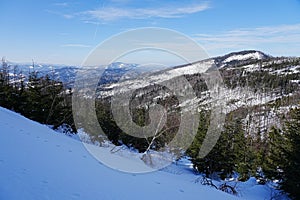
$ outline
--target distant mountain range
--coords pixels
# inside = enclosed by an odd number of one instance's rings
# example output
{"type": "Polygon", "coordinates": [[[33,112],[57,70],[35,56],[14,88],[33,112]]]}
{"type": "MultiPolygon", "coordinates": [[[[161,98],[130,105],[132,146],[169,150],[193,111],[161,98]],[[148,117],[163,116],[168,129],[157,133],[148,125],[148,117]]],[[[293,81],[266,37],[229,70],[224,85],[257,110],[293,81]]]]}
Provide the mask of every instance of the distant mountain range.
{"type": "MultiPolygon", "coordinates": [[[[29,74],[33,72],[37,72],[37,75],[40,77],[47,75],[52,79],[61,81],[68,87],[72,87],[74,83],[76,77],[76,73],[81,70],[88,70],[89,67],[70,66],[66,65],[48,64],[29,64],[15,63],[6,61],[7,66],[10,73],[10,78],[12,82],[15,76],[24,78],[25,82],[28,81],[29,74]]],[[[137,67],[139,64],[130,64],[126,63],[116,62],[108,66],[103,73],[103,75],[99,83],[104,84],[116,82],[127,72],[137,67]]],[[[103,67],[98,69],[99,73],[103,67]]],[[[90,67],[94,69],[97,67],[90,67]]],[[[130,77],[129,73],[127,76],[130,77]]]]}
{"type": "MultiPolygon", "coordinates": [[[[199,109],[208,107],[212,103],[212,99],[201,74],[203,73],[203,66],[210,66],[210,70],[218,69],[223,80],[224,86],[223,90],[219,92],[218,98],[213,101],[219,101],[226,105],[224,109],[229,113],[241,109],[251,110],[244,118],[245,122],[250,120],[249,124],[257,123],[262,125],[249,127],[250,132],[258,131],[258,127],[265,131],[274,124],[280,124],[280,116],[290,107],[299,105],[300,93],[300,57],[274,57],[266,54],[260,51],[250,50],[246,51],[234,52],[226,55],[208,59],[188,64],[151,72],[147,69],[139,68],[139,64],[120,63],[122,62],[113,63],[106,68],[99,81],[100,86],[98,98],[103,99],[109,99],[113,93],[120,91],[135,91],[133,98],[146,97],[147,100],[140,100],[141,104],[147,105],[156,103],[165,97],[162,94],[163,87],[159,84],[171,80],[177,80],[179,76],[184,76],[192,86],[197,98],[196,101],[185,102],[178,106],[192,107],[191,102],[196,103],[199,109]],[[274,110],[273,105],[281,101],[279,106],[274,110]]],[[[43,76],[47,74],[53,79],[62,81],[68,87],[73,87],[77,71],[88,69],[76,66],[56,65],[40,65],[20,64],[7,62],[12,82],[14,76],[23,76],[26,81],[28,77],[29,72],[37,71],[39,76],[43,76]]],[[[178,86],[183,83],[177,82],[178,86]]],[[[169,91],[168,95],[172,95],[169,91]]]]}
{"type": "MultiPolygon", "coordinates": [[[[50,75],[52,79],[59,80],[68,85],[68,86],[72,86],[74,82],[76,76],[76,72],[83,69],[82,67],[78,66],[55,64],[43,64],[17,63],[13,62],[5,61],[9,68],[10,74],[12,80],[14,76],[23,77],[27,80],[29,73],[34,71],[38,72],[38,76],[45,76],[46,74],[50,75]]],[[[118,82],[121,78],[124,79],[130,79],[138,76],[139,74],[151,71],[159,71],[159,68],[141,68],[138,64],[132,63],[128,63],[116,62],[111,64],[106,68],[101,77],[100,84],[105,84],[118,82]]],[[[219,68],[227,67],[238,63],[241,64],[246,64],[253,61],[257,60],[273,58],[259,51],[251,51],[245,51],[233,53],[228,54],[224,56],[213,58],[207,60],[214,60],[215,64],[219,68]]],[[[184,67],[189,65],[187,65],[173,67],[176,68],[180,68],[184,67]]],[[[88,69],[84,66],[84,70],[88,69]]],[[[92,68],[95,69],[95,67],[92,68]]]]}
{"type": "Polygon", "coordinates": [[[192,87],[196,95],[196,99],[192,100],[188,99],[180,104],[178,102],[173,105],[179,107],[183,110],[189,110],[196,106],[199,110],[204,109],[211,109],[212,103],[222,104],[226,114],[233,113],[240,116],[247,127],[247,134],[253,134],[259,132],[265,133],[271,127],[275,125],[280,126],[283,115],[292,107],[299,107],[300,91],[300,57],[274,57],[259,51],[251,50],[246,51],[234,52],[223,56],[212,58],[151,73],[147,73],[132,79],[123,80],[116,83],[109,83],[102,86],[98,96],[99,98],[109,101],[113,94],[128,92],[133,94],[132,101],[138,102],[138,107],[148,107],[156,104],[160,102],[164,99],[173,95],[176,98],[171,91],[166,92],[162,83],[172,81],[181,88],[184,83],[179,77],[185,77],[192,87]],[[217,97],[212,98],[211,93],[206,86],[206,82],[202,75],[206,73],[203,66],[209,66],[208,72],[217,68],[223,81],[223,87],[220,87],[217,92],[217,97]]]}

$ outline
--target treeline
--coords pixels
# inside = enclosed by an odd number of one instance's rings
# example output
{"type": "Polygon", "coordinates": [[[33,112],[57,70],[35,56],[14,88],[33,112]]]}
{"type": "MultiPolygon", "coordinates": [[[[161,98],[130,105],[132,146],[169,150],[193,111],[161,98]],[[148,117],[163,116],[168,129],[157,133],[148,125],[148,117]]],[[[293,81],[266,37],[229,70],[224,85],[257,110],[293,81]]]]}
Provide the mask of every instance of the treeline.
{"type": "MultiPolygon", "coordinates": [[[[116,145],[124,145],[135,148],[140,152],[144,152],[148,150],[156,150],[164,147],[173,139],[175,135],[178,131],[180,124],[180,110],[173,105],[178,105],[178,100],[174,96],[170,96],[163,99],[159,99],[157,103],[164,107],[168,112],[166,122],[164,126],[161,131],[157,132],[153,137],[142,137],[140,138],[132,136],[120,129],[115,121],[111,108],[111,99],[96,99],[96,112],[99,123],[102,129],[105,133],[111,142],[116,145]]],[[[140,96],[132,99],[130,106],[131,115],[133,122],[142,127],[150,124],[150,120],[149,111],[150,106],[153,102],[148,101],[148,104],[144,102],[147,97],[143,96],[140,96]]],[[[124,121],[129,120],[124,117],[124,121]]]]}
{"type": "Polygon", "coordinates": [[[51,125],[55,130],[62,125],[64,125],[68,128],[70,132],[77,132],[73,121],[71,99],[71,89],[65,88],[62,82],[58,80],[54,80],[50,78],[50,75],[43,76],[39,76],[38,72],[34,71],[30,72],[26,78],[22,73],[18,73],[15,65],[13,68],[7,64],[3,59],[0,69],[0,106],[1,106],[19,113],[28,118],[43,124],[51,125]]]}
{"type": "MultiPolygon", "coordinates": [[[[297,83],[293,83],[292,80],[299,80],[300,73],[292,73],[283,75],[275,73],[270,73],[268,70],[274,65],[270,64],[271,65],[257,71],[247,71],[242,68],[230,69],[232,70],[221,69],[220,72],[226,87],[233,89],[239,87],[246,88],[250,88],[255,92],[272,94],[285,95],[292,93],[298,90],[299,87],[297,83]]],[[[282,70],[283,69],[291,65],[292,61],[291,63],[286,63],[278,64],[274,67],[280,66],[282,70]]]]}
{"type": "Polygon", "coordinates": [[[224,129],[217,143],[211,152],[203,158],[198,157],[198,153],[207,131],[209,124],[209,112],[201,112],[201,119],[199,129],[196,137],[193,143],[186,153],[190,156],[196,170],[204,174],[209,178],[218,178],[222,179],[234,177],[237,172],[239,181],[245,181],[252,177],[256,177],[260,184],[264,184],[268,181],[273,181],[277,180],[279,184],[277,189],[282,189],[293,199],[300,199],[300,148],[300,108],[290,109],[282,129],[273,126],[262,138],[259,133],[256,137],[246,135],[243,126],[242,120],[230,113],[227,117],[224,129]]]}

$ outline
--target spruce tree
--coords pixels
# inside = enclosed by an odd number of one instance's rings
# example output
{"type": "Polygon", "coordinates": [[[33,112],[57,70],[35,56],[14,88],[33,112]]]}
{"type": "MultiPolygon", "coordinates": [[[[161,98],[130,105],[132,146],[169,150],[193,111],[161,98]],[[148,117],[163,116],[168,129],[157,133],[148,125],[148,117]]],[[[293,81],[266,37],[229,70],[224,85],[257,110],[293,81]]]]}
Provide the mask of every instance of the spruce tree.
{"type": "Polygon", "coordinates": [[[262,153],[262,162],[261,164],[264,174],[268,179],[273,180],[282,180],[282,168],[287,159],[284,153],[287,142],[284,135],[283,134],[278,128],[274,127],[272,127],[268,134],[268,138],[267,138],[265,143],[266,143],[262,153]]]}
{"type": "Polygon", "coordinates": [[[252,153],[249,148],[247,143],[247,139],[244,134],[242,123],[240,119],[234,119],[231,113],[227,118],[226,124],[217,143],[211,151],[203,158],[198,158],[198,153],[202,143],[205,137],[209,123],[209,115],[203,111],[200,115],[200,122],[198,132],[194,141],[190,148],[188,149],[187,154],[190,156],[195,168],[200,172],[205,173],[207,177],[212,177],[213,174],[219,174],[220,178],[224,179],[231,176],[235,172],[240,172],[240,180],[248,180],[252,167],[252,163],[253,157],[252,153]]]}
{"type": "Polygon", "coordinates": [[[287,142],[288,144],[284,150],[285,155],[287,159],[287,163],[284,163],[283,170],[284,174],[282,183],[281,184],[281,188],[288,193],[291,198],[294,199],[300,199],[300,178],[299,180],[300,174],[300,110],[299,108],[297,109],[292,109],[290,113],[291,113],[291,118],[290,120],[286,122],[286,128],[285,133],[287,138],[287,142]]]}

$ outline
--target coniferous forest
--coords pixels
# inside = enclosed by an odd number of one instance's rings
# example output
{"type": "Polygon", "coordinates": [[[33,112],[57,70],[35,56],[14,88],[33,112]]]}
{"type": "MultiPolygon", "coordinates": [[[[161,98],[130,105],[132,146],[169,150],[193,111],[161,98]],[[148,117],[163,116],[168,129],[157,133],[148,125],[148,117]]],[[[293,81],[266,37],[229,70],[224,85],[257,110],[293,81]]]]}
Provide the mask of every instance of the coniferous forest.
{"type": "MultiPolygon", "coordinates": [[[[38,71],[31,71],[26,78],[22,75],[19,76],[8,69],[12,68],[3,61],[0,73],[0,104],[1,106],[21,114],[28,118],[46,125],[51,125],[55,129],[63,125],[68,126],[71,132],[77,132],[73,122],[71,102],[71,89],[65,87],[61,81],[52,79],[50,73],[45,76],[40,76],[38,71]]],[[[14,69],[18,68],[14,65],[14,69]]]]}

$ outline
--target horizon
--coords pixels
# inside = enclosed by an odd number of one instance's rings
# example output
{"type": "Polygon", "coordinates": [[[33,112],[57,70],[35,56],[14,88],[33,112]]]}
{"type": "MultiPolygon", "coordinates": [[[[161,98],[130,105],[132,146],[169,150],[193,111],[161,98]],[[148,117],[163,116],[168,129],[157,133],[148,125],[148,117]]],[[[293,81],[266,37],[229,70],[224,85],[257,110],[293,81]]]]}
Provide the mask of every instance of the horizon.
{"type": "MultiPolygon", "coordinates": [[[[78,65],[74,64],[58,63],[43,63],[35,62],[34,60],[30,62],[16,62],[12,60],[8,59],[4,56],[1,58],[4,59],[5,62],[14,65],[28,65],[30,68],[34,61],[34,65],[37,66],[42,66],[44,65],[50,67],[50,66],[54,67],[58,66],[63,67],[107,67],[107,66],[99,64],[100,65],[93,65],[89,66],[87,65],[85,66],[80,64],[78,65]]],[[[190,64],[197,62],[200,62],[209,59],[226,56],[230,54],[237,53],[239,53],[249,51],[253,51],[260,52],[268,56],[275,58],[279,58],[283,57],[290,58],[295,58],[300,57],[300,56],[283,56],[281,55],[275,56],[266,52],[260,50],[252,49],[244,49],[244,50],[229,52],[226,53],[221,55],[218,55],[200,60],[197,60],[193,62],[187,63],[180,63],[173,65],[172,64],[168,66],[162,67],[162,69],[167,67],[178,67],[183,65],[190,64]]],[[[115,62],[109,63],[111,64],[118,63],[131,64],[135,64],[140,65],[140,63],[127,62],[123,62],[118,60],[115,62]]],[[[153,64],[154,66],[156,65],[154,64],[153,64]]]]}
{"type": "MultiPolygon", "coordinates": [[[[135,0],[107,0],[86,2],[82,0],[70,0],[62,1],[58,0],[30,1],[15,0],[1,2],[2,11],[0,15],[0,21],[3,27],[2,32],[0,51],[0,56],[17,63],[30,63],[33,59],[36,63],[81,66],[92,50],[96,48],[99,44],[121,32],[143,27],[156,27],[174,30],[183,34],[195,41],[206,51],[209,57],[215,57],[238,51],[251,50],[261,51],[267,55],[296,57],[300,55],[300,1],[296,0],[264,2],[256,0],[252,1],[242,1],[234,0],[227,2],[217,0],[195,1],[197,0],[169,1],[147,0],[142,2],[135,0]]],[[[171,66],[182,64],[169,58],[164,61],[171,66]]],[[[136,56],[136,64],[142,56],[136,56]]]]}

